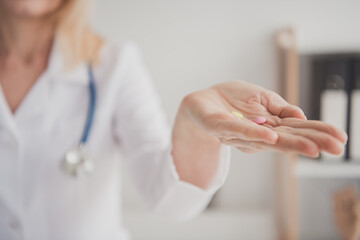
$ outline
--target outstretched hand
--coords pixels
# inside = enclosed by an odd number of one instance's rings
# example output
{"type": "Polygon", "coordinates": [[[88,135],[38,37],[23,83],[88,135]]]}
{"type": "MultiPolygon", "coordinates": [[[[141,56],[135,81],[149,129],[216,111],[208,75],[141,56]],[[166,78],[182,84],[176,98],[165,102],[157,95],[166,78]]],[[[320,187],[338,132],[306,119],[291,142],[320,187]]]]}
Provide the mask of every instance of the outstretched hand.
{"type": "Polygon", "coordinates": [[[206,133],[219,139],[222,143],[233,146],[244,152],[249,153],[257,152],[265,150],[270,150],[299,153],[311,157],[317,157],[321,151],[328,152],[332,154],[339,155],[344,151],[344,145],[347,140],[347,136],[345,132],[329,124],[318,121],[313,121],[307,120],[303,112],[299,107],[289,104],[277,94],[269,90],[250,84],[238,81],[219,84],[214,86],[188,95],[184,100],[188,117],[198,126],[203,129],[206,133]],[[257,117],[262,117],[266,118],[266,122],[260,126],[252,121],[257,117]],[[241,113],[243,118],[237,116],[231,113],[234,111],[241,113]]]}

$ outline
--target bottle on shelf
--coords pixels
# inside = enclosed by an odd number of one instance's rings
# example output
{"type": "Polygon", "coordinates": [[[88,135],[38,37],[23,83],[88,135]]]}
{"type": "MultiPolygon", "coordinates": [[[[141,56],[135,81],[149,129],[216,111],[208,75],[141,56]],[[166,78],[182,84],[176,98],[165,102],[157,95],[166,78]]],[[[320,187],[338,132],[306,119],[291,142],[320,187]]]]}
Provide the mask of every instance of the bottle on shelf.
{"type": "Polygon", "coordinates": [[[352,159],[355,161],[359,161],[360,163],[360,59],[355,60],[354,69],[354,82],[353,84],[354,88],[351,93],[351,125],[350,129],[351,133],[350,150],[350,159],[352,159]]]}
{"type": "MultiPolygon", "coordinates": [[[[315,82],[314,93],[317,98],[317,104],[314,104],[317,119],[331,124],[347,132],[348,132],[349,98],[349,92],[352,76],[351,69],[352,59],[348,57],[338,56],[324,56],[316,59],[314,63],[314,84],[315,82]]],[[[340,156],[336,156],[326,153],[322,153],[321,157],[326,161],[340,161],[347,158],[348,145],[344,154],[340,156]]]]}

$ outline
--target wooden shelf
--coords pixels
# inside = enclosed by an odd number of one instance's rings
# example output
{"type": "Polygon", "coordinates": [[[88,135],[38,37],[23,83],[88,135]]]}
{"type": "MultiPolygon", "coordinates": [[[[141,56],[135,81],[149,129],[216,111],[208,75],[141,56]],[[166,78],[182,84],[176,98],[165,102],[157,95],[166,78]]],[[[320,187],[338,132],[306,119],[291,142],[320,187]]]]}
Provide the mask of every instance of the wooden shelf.
{"type": "Polygon", "coordinates": [[[335,160],[314,160],[302,158],[299,158],[296,165],[296,176],[299,178],[346,178],[360,178],[360,160],[355,161],[355,160],[347,162],[335,160]]]}

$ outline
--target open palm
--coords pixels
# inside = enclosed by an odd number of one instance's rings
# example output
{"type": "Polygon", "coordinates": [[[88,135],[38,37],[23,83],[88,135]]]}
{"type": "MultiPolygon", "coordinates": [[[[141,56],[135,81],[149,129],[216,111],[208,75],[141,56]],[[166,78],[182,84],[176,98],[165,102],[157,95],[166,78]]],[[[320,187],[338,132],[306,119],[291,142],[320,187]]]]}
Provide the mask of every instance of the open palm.
{"type": "Polygon", "coordinates": [[[218,138],[222,143],[236,147],[244,152],[250,153],[265,150],[270,150],[299,153],[311,157],[317,157],[322,150],[330,153],[339,155],[343,152],[347,137],[346,133],[329,124],[318,121],[313,121],[307,120],[301,109],[288,103],[276,93],[254,85],[238,81],[233,81],[216,85],[208,89],[203,90],[190,94],[187,98],[187,112],[192,120],[209,134],[218,138]],[[253,122],[256,117],[266,117],[266,123],[260,125],[253,122]],[[239,112],[245,117],[240,118],[232,114],[233,110],[239,112]]]}

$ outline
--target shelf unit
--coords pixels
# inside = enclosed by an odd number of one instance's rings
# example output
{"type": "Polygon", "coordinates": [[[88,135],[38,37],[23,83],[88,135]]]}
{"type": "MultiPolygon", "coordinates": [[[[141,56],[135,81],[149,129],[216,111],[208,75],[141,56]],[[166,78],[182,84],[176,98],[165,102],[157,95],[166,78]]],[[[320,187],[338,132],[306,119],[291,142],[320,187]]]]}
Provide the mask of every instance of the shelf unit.
{"type": "MultiPolygon", "coordinates": [[[[294,155],[290,155],[278,154],[275,163],[275,193],[276,223],[278,231],[279,240],[299,240],[299,195],[298,191],[299,185],[299,180],[308,179],[339,180],[360,179],[360,159],[348,161],[325,159],[316,160],[294,155]]],[[[276,47],[278,55],[279,92],[288,102],[295,105],[299,105],[299,57],[297,49],[295,31],[291,28],[280,30],[276,35],[276,47]]]]}
{"type": "Polygon", "coordinates": [[[347,162],[343,162],[325,159],[323,160],[315,160],[303,158],[299,158],[296,164],[296,176],[299,178],[344,178],[342,179],[351,178],[360,178],[360,160],[354,160],[347,162]]]}
{"type": "MultiPolygon", "coordinates": [[[[298,202],[297,178],[295,173],[297,156],[293,154],[284,155],[286,154],[276,154],[274,173],[275,171],[275,197],[274,201],[275,205],[275,218],[278,236],[278,240],[298,240],[298,202]]],[[[298,79],[299,73],[298,52],[296,46],[296,40],[294,28],[287,28],[276,33],[275,37],[275,41],[277,52],[278,74],[279,83],[278,84],[279,93],[291,104],[298,105],[299,96],[298,79]]]]}

